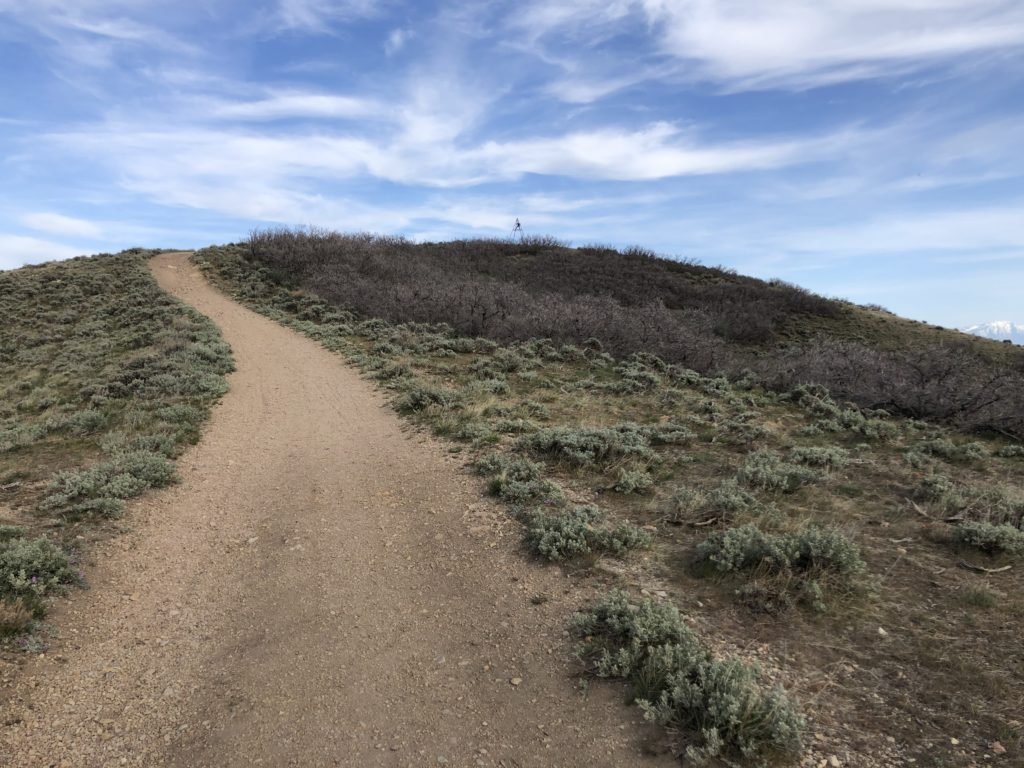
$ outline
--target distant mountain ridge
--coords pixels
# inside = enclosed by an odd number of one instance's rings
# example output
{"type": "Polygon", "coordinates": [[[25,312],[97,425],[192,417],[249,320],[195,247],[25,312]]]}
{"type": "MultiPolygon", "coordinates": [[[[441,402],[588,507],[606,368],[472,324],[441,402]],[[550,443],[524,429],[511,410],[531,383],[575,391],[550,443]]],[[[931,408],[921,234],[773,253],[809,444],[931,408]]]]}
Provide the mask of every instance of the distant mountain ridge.
{"type": "Polygon", "coordinates": [[[966,333],[994,340],[1008,340],[1018,344],[1024,345],[1024,324],[1001,320],[988,323],[975,325],[962,329],[966,333]]]}

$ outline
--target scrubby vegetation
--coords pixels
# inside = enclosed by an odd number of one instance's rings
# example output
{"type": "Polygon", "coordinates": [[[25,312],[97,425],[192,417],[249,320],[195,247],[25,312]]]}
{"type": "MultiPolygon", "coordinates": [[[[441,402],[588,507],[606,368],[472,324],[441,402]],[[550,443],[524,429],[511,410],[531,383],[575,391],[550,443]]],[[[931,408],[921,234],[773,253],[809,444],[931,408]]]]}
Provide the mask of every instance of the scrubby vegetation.
{"type": "Polygon", "coordinates": [[[557,427],[540,429],[520,441],[521,447],[537,455],[543,455],[551,459],[582,467],[593,466],[627,457],[650,459],[654,456],[644,431],[636,425],[621,425],[611,428],[571,427],[557,427]]]}
{"type": "Polygon", "coordinates": [[[536,511],[528,516],[525,537],[526,546],[535,553],[552,561],[559,561],[596,552],[605,552],[620,555],[632,549],[649,546],[651,538],[647,532],[629,523],[624,522],[610,528],[601,526],[605,516],[599,508],[593,505],[571,507],[556,514],[536,511]]]}
{"type": "Polygon", "coordinates": [[[1013,556],[1024,556],[1024,532],[1020,528],[1005,524],[994,524],[983,522],[966,522],[959,525],[955,530],[955,538],[961,544],[981,550],[990,554],[1005,554],[1013,556]]]}
{"type": "MultiPolygon", "coordinates": [[[[23,530],[14,526],[4,526],[5,530],[0,536],[0,599],[12,606],[24,608],[28,617],[41,617],[45,611],[45,598],[78,581],[79,576],[72,566],[68,554],[57,544],[44,537],[29,539],[24,537],[23,530]]],[[[16,609],[10,613],[17,613],[16,609]]]]}
{"type": "Polygon", "coordinates": [[[947,475],[934,472],[921,478],[916,494],[936,512],[952,522],[958,521],[981,522],[993,524],[1008,524],[1018,528],[1024,527],[1024,494],[1018,486],[1012,488],[989,483],[957,482],[947,475]]]}
{"type": "Polygon", "coordinates": [[[750,488],[773,492],[790,493],[805,485],[815,482],[821,477],[818,472],[805,466],[784,461],[780,456],[767,449],[758,449],[747,456],[737,475],[739,481],[750,488]]]}
{"type": "Polygon", "coordinates": [[[94,537],[108,535],[103,521],[123,515],[126,500],[176,480],[173,459],[197,437],[211,406],[226,390],[224,374],[232,369],[231,353],[210,321],[160,291],[145,264],[152,252],[139,250],[0,272],[0,532],[0,581],[0,622],[9,634],[24,634],[43,615],[47,598],[78,579],[70,554],[94,537]]]}
{"type": "Polygon", "coordinates": [[[491,493],[511,504],[524,504],[530,502],[545,502],[549,504],[559,504],[565,499],[561,489],[553,482],[541,476],[542,466],[525,458],[511,459],[501,454],[492,453],[477,460],[474,465],[478,473],[490,477],[489,488],[491,493]]]}
{"type": "Polygon", "coordinates": [[[688,758],[698,762],[717,756],[750,758],[760,762],[772,757],[791,757],[800,751],[804,719],[795,705],[781,688],[762,686],[757,669],[736,660],[718,660],[700,642],[673,606],[648,600],[632,605],[624,592],[615,592],[574,617],[575,630],[584,638],[579,650],[596,676],[627,679],[633,687],[633,696],[649,719],[682,732],[685,738],[697,741],[686,748],[688,758]]]}
{"type": "MultiPolygon", "coordinates": [[[[374,378],[413,423],[448,438],[522,526],[525,549],[611,585],[625,586],[682,605],[719,667],[692,666],[688,648],[643,656],[643,663],[603,666],[587,654],[597,674],[629,679],[652,718],[682,731],[694,749],[736,758],[744,753],[785,757],[771,725],[746,742],[693,712],[733,712],[721,701],[741,701],[773,724],[771,687],[755,686],[739,656],[764,660],[766,680],[800,680],[814,701],[807,711],[816,732],[843,743],[898,739],[891,763],[965,764],[964,755],[950,753],[949,741],[922,737],[919,720],[963,742],[986,744],[996,738],[1011,751],[1023,747],[1016,702],[1024,693],[1024,667],[1006,652],[1017,645],[1024,614],[1024,574],[1011,554],[964,541],[951,547],[965,522],[1022,529],[1024,473],[1017,442],[1002,433],[965,434],[883,399],[866,404],[807,381],[788,387],[757,369],[698,371],[695,364],[621,346],[593,326],[573,337],[466,336],[457,313],[408,321],[344,299],[350,286],[317,282],[335,257],[323,251],[324,267],[299,265],[292,275],[252,257],[251,242],[201,251],[195,260],[219,286],[254,309],[320,341],[374,378]],[[687,673],[652,687],[643,683],[665,667],[687,673]],[[732,699],[718,690],[749,692],[732,699]],[[296,276],[314,293],[297,289],[296,276]]],[[[839,318],[818,317],[833,332],[853,309],[843,306],[839,318]]],[[[772,366],[787,355],[764,345],[760,353],[772,366]]],[[[390,261],[369,255],[366,276],[390,261]]],[[[826,759],[812,742],[810,765],[826,759]]],[[[777,337],[794,341],[783,322],[777,337]]]]}
{"type": "Polygon", "coordinates": [[[817,610],[825,610],[824,593],[826,589],[853,590],[866,567],[857,545],[840,531],[810,527],[779,534],[766,533],[753,524],[716,531],[696,547],[697,561],[706,564],[719,573],[729,575],[744,573],[767,579],[767,583],[752,582],[743,585],[738,593],[746,599],[759,601],[761,606],[769,608],[794,598],[806,602],[817,610]]]}
{"type": "MultiPolygon", "coordinates": [[[[736,377],[751,369],[777,391],[787,391],[799,384],[818,384],[866,409],[882,408],[915,417],[942,420],[966,429],[1001,429],[1024,438],[1024,354],[1019,350],[912,323],[883,312],[829,300],[782,281],[762,281],[687,261],[663,259],[639,248],[621,252],[599,247],[570,248],[548,237],[518,242],[483,240],[417,244],[398,238],[283,229],[254,232],[245,246],[245,255],[270,278],[285,286],[310,289],[334,305],[396,323],[444,323],[462,336],[485,337],[504,343],[539,338],[580,346],[594,338],[604,350],[620,356],[643,351],[707,374],[725,371],[736,377]]],[[[644,386],[643,378],[624,380],[624,387],[644,386]]]]}
{"type": "Polygon", "coordinates": [[[697,555],[712,564],[721,572],[735,572],[764,566],[773,571],[795,571],[804,573],[831,572],[850,578],[864,570],[864,564],[860,557],[858,548],[841,532],[809,528],[784,534],[767,534],[752,524],[716,532],[697,547],[697,555]]]}

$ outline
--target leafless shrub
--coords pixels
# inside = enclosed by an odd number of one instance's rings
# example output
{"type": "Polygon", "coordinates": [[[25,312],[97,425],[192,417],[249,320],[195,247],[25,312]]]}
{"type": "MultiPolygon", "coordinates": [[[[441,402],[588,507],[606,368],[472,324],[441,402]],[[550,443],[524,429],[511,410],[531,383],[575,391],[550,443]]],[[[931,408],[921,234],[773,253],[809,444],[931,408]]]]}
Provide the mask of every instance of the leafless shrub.
{"type": "Polygon", "coordinates": [[[329,302],[364,317],[447,325],[460,334],[506,342],[542,337],[563,344],[580,345],[597,338],[607,352],[622,357],[641,350],[706,374],[756,372],[768,387],[783,391],[808,382],[826,386],[836,396],[858,405],[951,424],[966,430],[997,430],[1018,437],[1024,435],[1024,362],[998,363],[968,343],[880,349],[867,343],[824,337],[787,348],[778,347],[777,331],[792,318],[833,318],[841,315],[843,305],[779,280],[767,282],[740,276],[728,270],[661,258],[638,247],[621,252],[595,245],[573,249],[550,237],[529,237],[520,242],[486,239],[417,244],[400,237],[339,233],[320,229],[252,231],[246,247],[248,259],[285,286],[309,289],[329,302]]]}

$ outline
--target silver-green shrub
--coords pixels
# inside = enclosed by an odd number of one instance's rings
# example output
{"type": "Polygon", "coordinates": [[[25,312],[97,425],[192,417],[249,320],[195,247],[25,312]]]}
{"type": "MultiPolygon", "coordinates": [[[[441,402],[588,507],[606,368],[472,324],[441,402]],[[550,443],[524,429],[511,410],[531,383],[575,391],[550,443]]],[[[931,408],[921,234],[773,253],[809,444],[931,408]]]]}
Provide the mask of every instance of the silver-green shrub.
{"type": "Polygon", "coordinates": [[[134,450],[114,455],[111,459],[83,470],[57,472],[48,488],[49,493],[40,504],[41,509],[67,514],[117,517],[124,509],[123,500],[137,496],[147,489],[169,485],[177,479],[174,466],[165,455],[143,450],[134,450]]]}
{"type": "Polygon", "coordinates": [[[543,500],[549,502],[560,503],[565,497],[558,485],[542,477],[540,465],[528,459],[522,458],[511,459],[499,453],[492,453],[477,459],[473,465],[478,474],[490,476],[489,489],[492,494],[511,504],[524,504],[531,501],[543,500]]]}
{"type": "Polygon", "coordinates": [[[640,494],[649,491],[654,484],[654,479],[649,472],[641,469],[623,467],[620,468],[614,488],[615,491],[622,494],[640,494]]]}
{"type": "Polygon", "coordinates": [[[529,550],[551,561],[561,561],[589,553],[606,552],[617,555],[621,555],[632,549],[648,546],[651,540],[649,532],[629,523],[620,523],[613,528],[599,527],[605,516],[600,509],[592,505],[579,505],[554,514],[536,510],[526,518],[526,527],[524,542],[529,550]]]}
{"type": "Polygon", "coordinates": [[[78,577],[63,549],[45,537],[29,540],[19,536],[0,541],[0,597],[10,597],[21,598],[36,614],[41,614],[43,598],[77,581],[78,577]]]}
{"type": "Polygon", "coordinates": [[[827,572],[849,578],[861,573],[865,568],[858,546],[838,530],[809,527],[797,531],[780,534],[766,533],[755,525],[749,524],[713,533],[697,546],[697,558],[712,565],[719,572],[730,573],[761,568],[774,572],[789,571],[797,573],[827,572]]]}
{"type": "Polygon", "coordinates": [[[772,492],[790,493],[805,485],[815,482],[821,478],[820,472],[808,467],[785,461],[777,454],[767,449],[760,449],[749,454],[737,474],[738,481],[749,487],[772,492]]]}
{"type": "Polygon", "coordinates": [[[544,428],[522,439],[519,445],[532,453],[578,466],[592,466],[622,458],[631,457],[642,459],[653,459],[655,454],[650,447],[648,438],[641,427],[634,424],[626,424],[610,428],[578,427],[562,427],[544,428]]]}
{"type": "Polygon", "coordinates": [[[845,449],[838,447],[796,447],[791,449],[789,457],[790,461],[808,466],[835,469],[845,466],[849,460],[849,452],[845,449]]]}
{"type": "Polygon", "coordinates": [[[761,762],[780,756],[792,757],[801,751],[801,735],[806,725],[798,708],[779,687],[766,689],[760,685],[758,669],[735,660],[715,658],[700,642],[672,604],[647,600],[633,605],[626,593],[616,590],[573,617],[574,630],[584,639],[579,648],[580,656],[589,662],[591,671],[599,677],[625,679],[632,685],[632,698],[643,708],[646,717],[675,731],[689,731],[700,741],[687,752],[696,762],[716,755],[728,758],[738,756],[761,762]]]}
{"type": "Polygon", "coordinates": [[[1024,531],[1007,524],[993,524],[985,522],[965,522],[958,525],[955,530],[955,539],[959,544],[972,547],[991,554],[1005,554],[1013,556],[1024,556],[1024,531]]]}
{"type": "Polygon", "coordinates": [[[447,409],[453,409],[459,406],[459,396],[453,391],[416,382],[409,384],[405,391],[394,404],[399,412],[407,414],[419,412],[431,406],[436,406],[447,409]]]}
{"type": "Polygon", "coordinates": [[[696,763],[710,758],[734,754],[766,764],[767,759],[780,756],[792,756],[799,753],[805,720],[783,689],[776,687],[765,689],[759,685],[759,670],[736,659],[702,661],[688,669],[677,669],[666,675],[666,685],[656,699],[641,702],[646,718],[671,728],[694,730],[702,736],[702,745],[687,748],[687,757],[696,763]]]}

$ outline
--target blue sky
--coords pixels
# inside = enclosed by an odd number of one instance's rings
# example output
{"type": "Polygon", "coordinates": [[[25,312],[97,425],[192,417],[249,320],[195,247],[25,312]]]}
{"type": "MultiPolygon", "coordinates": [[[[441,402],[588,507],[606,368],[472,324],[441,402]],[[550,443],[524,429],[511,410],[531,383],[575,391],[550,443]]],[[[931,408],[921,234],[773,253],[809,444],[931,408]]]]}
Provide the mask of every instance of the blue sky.
{"type": "Polygon", "coordinates": [[[1024,2],[1009,0],[593,0],[437,3],[385,0],[0,0],[0,267],[138,245],[189,247],[240,239],[263,224],[309,225],[404,234],[417,239],[506,235],[518,216],[528,233],[550,233],[577,244],[639,245],[764,277],[780,277],[819,291],[950,326],[1000,319],[1024,320],[1024,2]]]}

